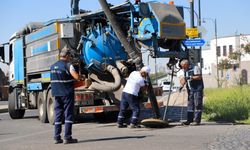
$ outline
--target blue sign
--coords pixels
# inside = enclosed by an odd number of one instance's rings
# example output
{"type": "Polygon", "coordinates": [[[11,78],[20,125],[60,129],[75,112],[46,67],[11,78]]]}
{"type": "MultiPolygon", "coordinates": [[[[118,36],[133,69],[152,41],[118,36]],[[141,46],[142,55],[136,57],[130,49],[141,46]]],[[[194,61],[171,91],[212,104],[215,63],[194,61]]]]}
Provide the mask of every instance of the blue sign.
{"type": "Polygon", "coordinates": [[[230,73],[228,71],[226,74],[226,79],[229,80],[230,80],[230,73]]]}
{"type": "Polygon", "coordinates": [[[203,46],[205,44],[205,40],[201,39],[187,39],[183,41],[186,46],[203,46]]]}

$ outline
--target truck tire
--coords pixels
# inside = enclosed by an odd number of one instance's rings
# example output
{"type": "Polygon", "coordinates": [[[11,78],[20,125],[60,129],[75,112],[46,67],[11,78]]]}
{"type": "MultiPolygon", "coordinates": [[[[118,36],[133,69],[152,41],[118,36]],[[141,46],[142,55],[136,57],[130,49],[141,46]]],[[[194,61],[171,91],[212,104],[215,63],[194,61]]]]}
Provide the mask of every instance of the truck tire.
{"type": "Polygon", "coordinates": [[[53,96],[52,98],[52,94],[50,89],[47,96],[47,111],[48,119],[49,123],[53,125],[54,123],[54,119],[55,115],[54,110],[54,104],[55,100],[53,96]]]}
{"type": "Polygon", "coordinates": [[[17,90],[15,87],[11,93],[9,93],[8,106],[8,110],[9,114],[12,119],[19,119],[23,118],[23,117],[25,113],[25,109],[15,109],[15,104],[17,100],[18,94],[17,95],[17,90]]]}
{"type": "Polygon", "coordinates": [[[48,123],[47,111],[47,107],[46,100],[43,95],[43,92],[39,92],[37,99],[38,101],[38,110],[39,120],[43,123],[48,123]]]}

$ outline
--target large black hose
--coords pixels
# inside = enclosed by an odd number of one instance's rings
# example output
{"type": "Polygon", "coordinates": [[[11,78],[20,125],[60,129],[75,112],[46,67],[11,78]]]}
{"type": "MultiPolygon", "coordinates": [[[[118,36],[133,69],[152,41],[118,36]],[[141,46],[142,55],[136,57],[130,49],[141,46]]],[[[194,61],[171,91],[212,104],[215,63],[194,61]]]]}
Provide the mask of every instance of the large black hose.
{"type": "MultiPolygon", "coordinates": [[[[123,46],[131,59],[132,59],[136,66],[137,70],[140,70],[142,67],[143,66],[141,53],[138,53],[134,46],[131,45],[128,41],[121,28],[119,23],[115,18],[110,9],[106,0],[99,0],[99,2],[105,14],[114,30],[118,38],[123,45],[123,46]]],[[[148,80],[149,84],[148,88],[149,96],[150,101],[155,114],[156,119],[157,118],[160,118],[160,113],[156,98],[153,89],[149,76],[148,75],[148,80]]]]}
{"type": "Polygon", "coordinates": [[[142,68],[143,65],[142,60],[141,54],[137,53],[137,52],[134,46],[133,46],[129,43],[120,26],[119,22],[115,19],[115,15],[113,15],[106,0],[99,0],[99,2],[105,14],[109,21],[117,36],[120,41],[123,45],[123,46],[131,59],[132,59],[135,64],[137,68],[138,69],[142,68]]]}
{"type": "Polygon", "coordinates": [[[22,36],[30,33],[34,30],[40,29],[40,28],[44,27],[43,23],[39,22],[32,22],[28,24],[23,28],[21,29],[15,34],[18,36],[22,36]]]}
{"type": "Polygon", "coordinates": [[[89,88],[90,89],[92,89],[105,92],[111,92],[115,91],[119,89],[121,85],[121,77],[117,68],[113,67],[112,65],[108,65],[106,69],[107,71],[111,73],[114,79],[114,82],[112,83],[105,81],[99,81],[99,83],[97,82],[92,82],[92,83],[89,88]]]}

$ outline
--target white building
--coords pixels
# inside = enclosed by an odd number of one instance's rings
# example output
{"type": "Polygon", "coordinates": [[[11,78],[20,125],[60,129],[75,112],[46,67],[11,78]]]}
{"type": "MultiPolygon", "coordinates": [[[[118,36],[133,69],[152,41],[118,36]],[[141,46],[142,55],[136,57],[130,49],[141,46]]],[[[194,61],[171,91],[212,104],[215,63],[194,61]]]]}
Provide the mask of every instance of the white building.
{"type": "MultiPolygon", "coordinates": [[[[245,34],[240,34],[240,35],[221,37],[217,38],[217,48],[216,47],[216,39],[211,40],[210,43],[210,47],[206,48],[203,48],[202,53],[203,63],[203,67],[202,72],[204,77],[205,75],[205,79],[210,77],[215,78],[215,83],[217,82],[216,79],[217,79],[216,58],[216,49],[217,49],[218,57],[218,64],[222,59],[227,59],[230,53],[237,51],[242,51],[244,46],[248,43],[250,43],[250,34],[244,35],[245,34]]],[[[248,54],[243,54],[241,58],[241,70],[237,71],[240,72],[245,69],[245,70],[249,70],[250,73],[250,67],[245,67],[244,69],[244,65],[248,66],[248,62],[250,66],[250,55],[248,54]]],[[[229,74],[233,72],[229,70],[224,70],[224,75],[223,72],[219,72],[219,77],[224,80],[225,76],[226,74],[228,80],[229,76],[231,75],[229,74]]],[[[218,85],[217,84],[214,86],[213,82],[209,79],[208,83],[213,84],[208,86],[208,87],[216,87],[218,85]]],[[[235,69],[233,73],[235,74],[235,69]]],[[[248,75],[250,78],[249,74],[249,72],[248,75]]]]}

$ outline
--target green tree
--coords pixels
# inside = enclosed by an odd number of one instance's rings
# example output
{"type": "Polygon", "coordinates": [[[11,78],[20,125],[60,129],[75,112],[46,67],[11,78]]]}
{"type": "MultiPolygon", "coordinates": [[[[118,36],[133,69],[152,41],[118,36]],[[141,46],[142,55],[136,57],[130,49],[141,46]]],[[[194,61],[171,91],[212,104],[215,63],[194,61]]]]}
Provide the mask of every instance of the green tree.
{"type": "Polygon", "coordinates": [[[231,60],[236,60],[234,61],[239,60],[239,58],[242,54],[239,52],[238,51],[230,53],[228,58],[231,60]]]}
{"type": "Polygon", "coordinates": [[[234,52],[230,53],[229,58],[229,59],[237,61],[239,61],[240,64],[241,58],[241,57],[245,55],[246,54],[250,54],[250,43],[247,43],[247,44],[239,49],[236,49],[234,52]]]}
{"type": "Polygon", "coordinates": [[[249,43],[244,46],[245,53],[250,54],[250,43],[249,43]]]}
{"type": "Polygon", "coordinates": [[[223,59],[219,62],[218,67],[219,70],[228,69],[232,68],[232,65],[229,59],[223,59]]]}
{"type": "MultiPolygon", "coordinates": [[[[219,66],[220,68],[223,67],[225,68],[226,65],[226,68],[228,64],[226,63],[229,63],[230,63],[231,60],[231,65],[231,66],[235,66],[235,65],[239,67],[240,69],[241,65],[241,57],[245,55],[246,54],[250,54],[250,43],[248,43],[244,46],[243,44],[241,48],[235,50],[234,52],[230,53],[229,58],[228,56],[229,60],[228,62],[226,61],[222,61],[221,64],[221,66],[219,66]],[[238,63],[235,64],[235,62],[236,62],[238,63]],[[233,61],[234,63],[232,63],[233,61]]],[[[242,76],[243,75],[239,74],[239,82],[240,80],[239,84],[241,85],[242,83],[242,76]]]]}

